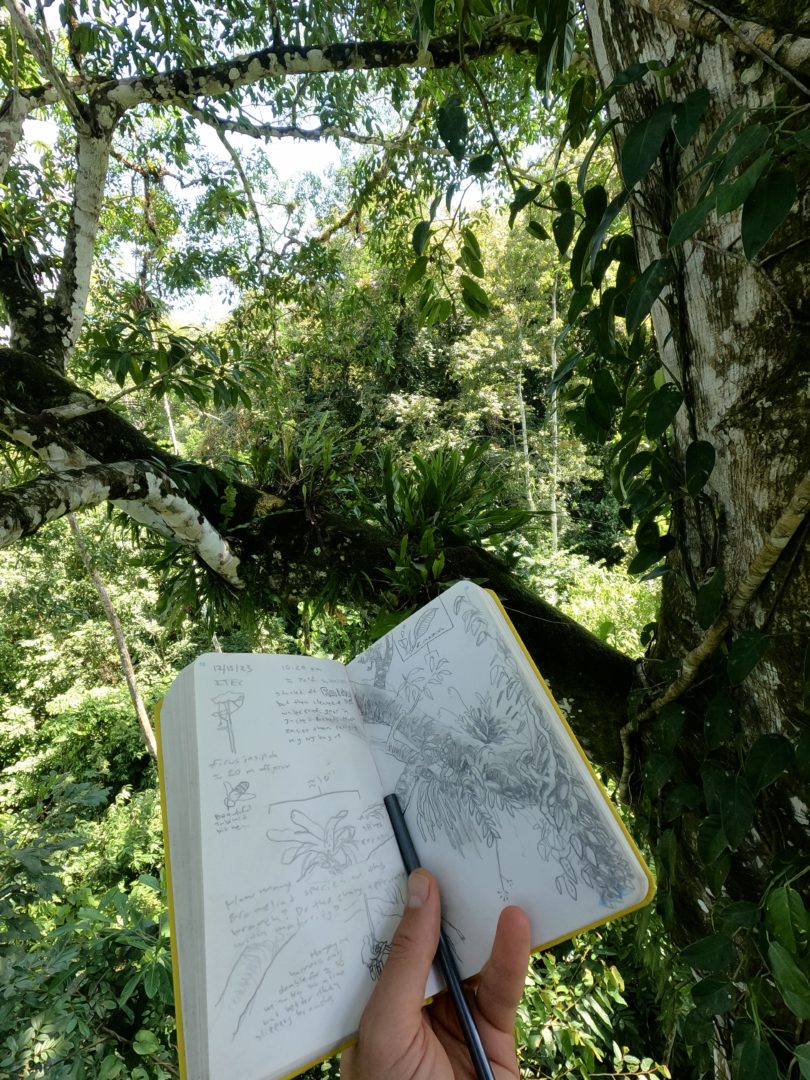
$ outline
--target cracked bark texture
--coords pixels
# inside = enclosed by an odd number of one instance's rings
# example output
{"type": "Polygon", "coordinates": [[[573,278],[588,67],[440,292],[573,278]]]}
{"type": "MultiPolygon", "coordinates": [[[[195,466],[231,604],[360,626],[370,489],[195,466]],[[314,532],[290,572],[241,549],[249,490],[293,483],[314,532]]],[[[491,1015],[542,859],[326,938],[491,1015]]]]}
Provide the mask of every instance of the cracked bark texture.
{"type": "MultiPolygon", "coordinates": [[[[714,444],[718,458],[703,499],[678,502],[672,519],[677,543],[665,581],[658,656],[684,656],[704,634],[694,621],[694,592],[713,567],[725,570],[728,596],[734,592],[809,466],[807,324],[810,313],[807,295],[808,198],[805,190],[786,223],[752,266],[743,258],[739,242],[740,211],[716,221],[713,216],[683,248],[675,283],[653,307],[654,329],[664,363],[680,382],[686,399],[674,427],[674,454],[681,462],[688,444],[700,438],[714,444]]],[[[755,109],[773,99],[775,91],[793,92],[772,70],[741,49],[733,35],[721,34],[706,42],[642,9],[656,10],[653,2],[586,0],[589,28],[602,83],[635,61],[683,58],[684,64],[670,79],[676,101],[699,85],[712,89],[709,122],[684,152],[665,147],[667,169],[680,179],[702,155],[709,133],[733,106],[755,109]]],[[[772,647],[747,680],[737,698],[746,748],[762,733],[779,732],[795,740],[806,722],[801,716],[802,660],[810,625],[807,600],[810,574],[805,525],[797,533],[731,633],[754,627],[771,635],[772,647]]],[[[764,796],[763,835],[735,861],[737,879],[729,878],[731,895],[755,896],[779,852],[800,851],[806,844],[807,796],[785,779],[764,796]]],[[[655,170],[642,184],[632,210],[641,268],[665,254],[667,234],[679,212],[695,204],[700,177],[686,179],[673,198],[655,170]]],[[[618,141],[657,104],[654,87],[646,82],[618,93],[611,106],[620,119],[618,141]]],[[[697,869],[685,867],[677,889],[679,918],[699,931],[706,919],[697,906],[701,898],[712,907],[697,869]]],[[[687,733],[682,753],[700,753],[700,741],[687,733]]],[[[694,837],[694,823],[685,827],[687,845],[694,837]]]]}

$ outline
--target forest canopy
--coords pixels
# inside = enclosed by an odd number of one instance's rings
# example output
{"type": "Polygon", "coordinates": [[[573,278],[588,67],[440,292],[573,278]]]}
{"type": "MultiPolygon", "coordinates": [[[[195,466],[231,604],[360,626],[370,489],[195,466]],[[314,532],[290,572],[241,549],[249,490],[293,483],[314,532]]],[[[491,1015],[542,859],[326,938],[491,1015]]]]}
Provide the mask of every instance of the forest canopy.
{"type": "Polygon", "coordinates": [[[0,913],[6,993],[0,1002],[0,1070],[16,1077],[163,1077],[177,1074],[151,711],[174,673],[201,650],[263,649],[349,657],[461,576],[496,590],[655,869],[659,892],[654,909],[536,960],[518,1027],[526,1076],[610,1075],[763,1080],[810,1077],[808,868],[810,655],[808,647],[807,186],[810,25],[804,4],[543,0],[267,5],[228,2],[216,12],[166,1],[32,5],[6,0],[0,18],[0,475],[0,574],[8,604],[0,638],[0,913]],[[328,175],[278,175],[307,142],[339,148],[328,175]]]}

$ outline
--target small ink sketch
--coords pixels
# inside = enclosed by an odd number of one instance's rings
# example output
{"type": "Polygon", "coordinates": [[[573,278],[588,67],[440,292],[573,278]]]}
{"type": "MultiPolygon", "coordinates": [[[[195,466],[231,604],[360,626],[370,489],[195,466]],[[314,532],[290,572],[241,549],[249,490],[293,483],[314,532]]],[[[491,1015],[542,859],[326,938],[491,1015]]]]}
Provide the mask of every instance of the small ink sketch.
{"type": "Polygon", "coordinates": [[[255,794],[249,791],[249,782],[244,780],[233,786],[226,781],[224,782],[225,792],[225,797],[223,801],[226,809],[230,810],[237,805],[255,799],[255,794]]]}
{"type": "Polygon", "coordinates": [[[451,629],[453,622],[441,599],[437,599],[421,612],[409,618],[394,632],[396,647],[402,661],[407,661],[420,649],[451,629]]]}
{"type": "Polygon", "coordinates": [[[243,707],[245,697],[244,693],[229,691],[211,699],[212,704],[216,707],[214,718],[218,720],[217,730],[222,730],[226,731],[229,743],[230,753],[236,753],[236,745],[233,724],[233,715],[243,707]]]}

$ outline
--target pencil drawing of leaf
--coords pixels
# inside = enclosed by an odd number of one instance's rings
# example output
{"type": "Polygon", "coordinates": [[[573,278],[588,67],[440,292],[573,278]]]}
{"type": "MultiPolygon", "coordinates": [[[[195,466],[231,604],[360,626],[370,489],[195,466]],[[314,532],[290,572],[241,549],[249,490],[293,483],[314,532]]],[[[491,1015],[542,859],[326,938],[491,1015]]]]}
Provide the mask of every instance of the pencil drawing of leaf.
{"type": "Polygon", "coordinates": [[[437,613],[437,609],[433,608],[429,608],[420,616],[414,628],[413,635],[413,639],[414,647],[417,647],[421,641],[427,634],[431,624],[437,613]]]}

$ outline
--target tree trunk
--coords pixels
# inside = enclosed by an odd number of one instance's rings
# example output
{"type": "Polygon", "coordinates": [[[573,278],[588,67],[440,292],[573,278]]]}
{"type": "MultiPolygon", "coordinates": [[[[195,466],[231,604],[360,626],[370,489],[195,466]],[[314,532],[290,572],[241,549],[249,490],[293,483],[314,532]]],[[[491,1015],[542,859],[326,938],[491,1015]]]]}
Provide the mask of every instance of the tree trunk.
{"type": "Polygon", "coordinates": [[[138,686],[137,679],[121,625],[106,586],[95,568],[74,515],[69,513],[68,520],[79,554],[96,591],[114,636],[120,659],[121,666],[146,747],[153,760],[157,762],[157,748],[155,734],[138,686]]]}
{"type": "MultiPolygon", "coordinates": [[[[677,544],[669,557],[656,650],[658,660],[683,659],[705,634],[696,619],[696,591],[717,570],[725,575],[726,595],[731,598],[810,465],[805,348],[806,291],[800,263],[808,237],[807,200],[801,201],[753,264],[740,251],[740,210],[717,220],[713,214],[675,257],[677,277],[651,311],[664,371],[681,386],[685,402],[676,417],[669,452],[680,469],[689,444],[704,439],[716,448],[716,466],[702,495],[675,499],[670,530],[677,544]]],[[[808,806],[795,768],[756,795],[754,825],[739,843],[711,860],[698,858],[697,839],[706,815],[731,813],[728,791],[747,789],[746,761],[753,743],[765,734],[782,734],[795,746],[807,723],[800,714],[803,686],[802,662],[810,621],[807,600],[810,575],[806,520],[783,550],[771,573],[732,625],[725,644],[732,647],[746,631],[767,634],[770,648],[741,685],[729,685],[724,653],[718,651],[702,669],[703,686],[686,697],[686,724],[675,748],[673,781],[689,781],[703,789],[696,810],[653,824],[653,842],[666,829],[677,843],[677,871],[669,875],[660,859],[661,892],[676,937],[694,938],[717,929],[711,918],[719,899],[762,901],[780,859],[787,866],[807,851],[808,806]],[[705,703],[720,690],[730,697],[734,729],[724,743],[706,738],[705,703]],[[711,769],[731,779],[718,803],[709,793],[711,769]]],[[[701,176],[686,176],[704,154],[709,136],[732,107],[754,110],[775,100],[790,101],[793,86],[739,47],[738,39],[730,32],[702,42],[628,1],[586,0],[589,29],[602,85],[633,63],[653,59],[682,62],[660,92],[678,102],[697,87],[709,87],[712,97],[706,122],[685,150],[664,143],[664,168],[653,169],[632,201],[632,219],[641,269],[666,254],[668,233],[679,214],[697,203],[701,176]]],[[[619,120],[618,141],[657,105],[658,82],[651,78],[619,91],[609,105],[619,120]]],[[[661,726],[654,723],[642,728],[639,749],[646,758],[660,748],[661,726]]],[[[725,1075],[728,1046],[717,1058],[716,1077],[725,1075]]]]}

